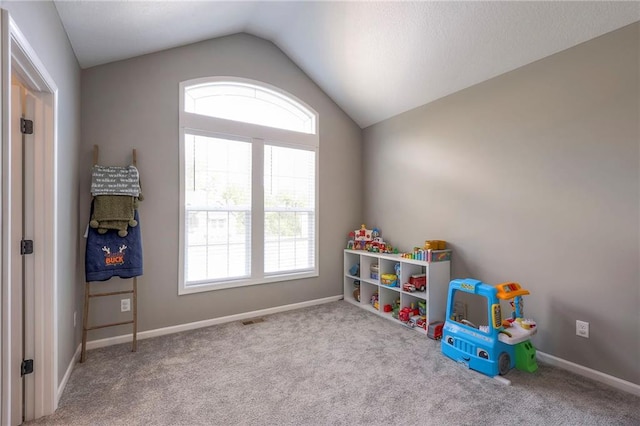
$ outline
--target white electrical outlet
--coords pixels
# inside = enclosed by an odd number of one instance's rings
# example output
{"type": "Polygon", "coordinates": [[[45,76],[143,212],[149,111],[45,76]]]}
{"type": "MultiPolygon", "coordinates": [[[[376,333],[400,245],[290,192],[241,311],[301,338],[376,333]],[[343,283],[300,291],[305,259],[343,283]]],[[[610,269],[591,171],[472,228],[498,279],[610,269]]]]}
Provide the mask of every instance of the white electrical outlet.
{"type": "Polygon", "coordinates": [[[131,311],[130,310],[130,299],[126,298],[128,299],[121,299],[121,312],[131,311]]]}
{"type": "Polygon", "coordinates": [[[584,321],[576,320],[576,335],[581,337],[588,338],[589,338],[589,323],[584,321]]]}

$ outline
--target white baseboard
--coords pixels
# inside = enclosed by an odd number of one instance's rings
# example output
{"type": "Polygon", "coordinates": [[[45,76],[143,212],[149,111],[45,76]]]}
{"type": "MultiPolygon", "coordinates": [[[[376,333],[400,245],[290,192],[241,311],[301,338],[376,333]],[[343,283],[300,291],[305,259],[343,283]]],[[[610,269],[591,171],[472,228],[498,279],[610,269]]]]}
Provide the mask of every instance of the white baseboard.
{"type": "Polygon", "coordinates": [[[558,367],[605,384],[618,389],[635,395],[640,397],[640,385],[635,384],[590,368],[538,351],[537,350],[537,359],[544,363],[558,367]]]}
{"type": "MultiPolygon", "coordinates": [[[[137,339],[140,340],[190,330],[231,322],[277,313],[328,303],[343,299],[343,294],[339,295],[292,304],[232,315],[200,321],[141,332],[137,333],[137,339]]],[[[130,343],[132,339],[132,333],[123,335],[97,340],[87,342],[87,350],[125,343],[130,343]]]]}
{"type": "Polygon", "coordinates": [[[55,408],[57,409],[61,397],[69,379],[76,363],[79,361],[81,350],[81,344],[79,344],[70,362],[63,378],[57,390],[55,408]]]}

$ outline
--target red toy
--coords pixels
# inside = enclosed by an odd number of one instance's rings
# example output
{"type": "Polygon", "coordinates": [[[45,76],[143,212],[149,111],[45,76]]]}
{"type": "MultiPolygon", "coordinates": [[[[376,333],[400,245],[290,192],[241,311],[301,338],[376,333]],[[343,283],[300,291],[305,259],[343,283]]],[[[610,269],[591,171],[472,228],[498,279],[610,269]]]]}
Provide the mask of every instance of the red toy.
{"type": "Polygon", "coordinates": [[[409,321],[411,314],[411,309],[408,307],[403,307],[399,312],[399,320],[405,323],[406,323],[409,321]]]}
{"type": "Polygon", "coordinates": [[[417,327],[425,329],[426,323],[425,317],[417,315],[415,315],[410,318],[408,325],[413,328],[413,327],[417,327]]]}
{"type": "Polygon", "coordinates": [[[426,280],[426,274],[413,274],[409,279],[409,284],[412,284],[417,290],[422,291],[420,292],[425,291],[427,283],[426,280]]]}
{"type": "Polygon", "coordinates": [[[404,283],[406,284],[403,284],[403,290],[407,292],[414,292],[416,291],[416,287],[412,284],[408,283],[404,283]]]}
{"type": "Polygon", "coordinates": [[[427,334],[428,337],[432,339],[437,340],[441,339],[443,334],[443,330],[444,322],[442,321],[435,321],[431,323],[430,323],[428,327],[427,334]]]}
{"type": "Polygon", "coordinates": [[[409,322],[412,316],[420,315],[419,314],[419,310],[414,308],[408,307],[403,307],[399,312],[399,320],[405,323],[409,322]]]}

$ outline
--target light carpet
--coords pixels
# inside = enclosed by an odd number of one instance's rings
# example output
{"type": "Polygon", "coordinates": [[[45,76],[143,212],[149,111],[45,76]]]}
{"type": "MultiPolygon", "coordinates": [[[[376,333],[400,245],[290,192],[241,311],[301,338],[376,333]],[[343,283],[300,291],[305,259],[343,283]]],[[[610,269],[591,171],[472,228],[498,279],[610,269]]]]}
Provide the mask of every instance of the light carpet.
{"type": "Polygon", "coordinates": [[[542,364],[534,374],[512,370],[506,377],[513,382],[509,387],[442,356],[439,342],[345,302],[340,301],[264,317],[264,322],[247,325],[236,322],[139,341],[137,353],[131,353],[129,343],[89,351],[87,361],[75,367],[55,413],[30,424],[81,425],[476,425],[505,424],[550,425],[640,425],[640,398],[560,369],[542,364]]]}

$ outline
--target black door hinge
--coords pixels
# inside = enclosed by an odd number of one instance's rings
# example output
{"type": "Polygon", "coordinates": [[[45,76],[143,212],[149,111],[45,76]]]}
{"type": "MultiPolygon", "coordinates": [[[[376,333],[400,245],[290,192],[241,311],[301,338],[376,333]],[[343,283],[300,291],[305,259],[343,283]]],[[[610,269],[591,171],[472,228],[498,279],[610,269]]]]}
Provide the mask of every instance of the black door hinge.
{"type": "Polygon", "coordinates": [[[21,118],[20,122],[21,126],[21,133],[24,134],[33,134],[33,120],[29,120],[27,119],[21,118]]]}
{"type": "Polygon", "coordinates": [[[33,252],[33,240],[21,240],[21,242],[20,251],[21,255],[32,254],[33,252]]]}
{"type": "Polygon", "coordinates": [[[21,376],[25,376],[24,375],[33,373],[34,360],[30,359],[26,359],[28,360],[23,360],[21,364],[21,376]]]}

